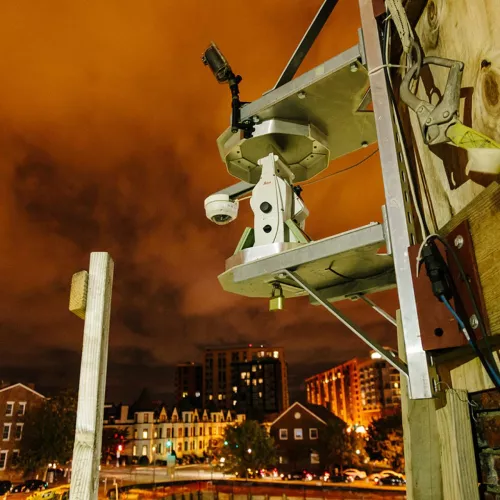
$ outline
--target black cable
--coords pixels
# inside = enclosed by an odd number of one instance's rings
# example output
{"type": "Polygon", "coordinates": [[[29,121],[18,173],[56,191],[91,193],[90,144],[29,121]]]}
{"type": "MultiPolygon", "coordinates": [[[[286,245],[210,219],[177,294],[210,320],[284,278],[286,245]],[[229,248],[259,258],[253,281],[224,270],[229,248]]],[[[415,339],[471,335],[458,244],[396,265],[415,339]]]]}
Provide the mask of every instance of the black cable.
{"type": "MultiPolygon", "coordinates": [[[[401,117],[398,108],[394,92],[392,86],[389,73],[390,69],[387,67],[388,62],[386,59],[385,50],[382,50],[382,57],[384,68],[384,72],[391,102],[393,106],[394,114],[398,124],[399,129],[401,133],[402,146],[404,149],[409,162],[410,157],[408,144],[403,129],[401,117]]],[[[425,213],[419,199],[415,199],[414,202],[422,215],[422,222],[424,227],[422,229],[426,234],[430,234],[430,232],[425,219],[425,213]]],[[[388,43],[388,30],[390,20],[386,17],[384,22],[385,22],[382,41],[381,48],[385,47],[385,43],[388,43]]],[[[412,182],[416,189],[418,185],[418,180],[415,175],[414,170],[410,165],[408,169],[411,178],[410,182],[412,182]]]]}
{"type": "MultiPolygon", "coordinates": [[[[468,320],[461,322],[464,326],[463,332],[474,351],[480,360],[485,370],[497,388],[500,388],[500,372],[493,354],[493,350],[488,339],[489,334],[486,329],[483,318],[478,306],[467,275],[453,246],[444,238],[439,235],[432,235],[429,240],[425,245],[434,245],[432,239],[437,239],[444,245],[448,252],[452,257],[459,271],[460,276],[465,285],[473,307],[474,314],[476,315],[485,345],[488,350],[488,355],[487,359],[483,352],[479,347],[476,336],[468,320]]],[[[460,306],[460,310],[465,311],[464,307],[456,286],[452,279],[449,267],[443,259],[443,265],[445,265],[453,287],[453,294],[457,302],[457,306],[460,306]]]]}
{"type": "Polygon", "coordinates": [[[378,148],[358,162],[350,166],[340,170],[327,175],[318,179],[313,180],[300,183],[301,186],[314,184],[314,183],[323,181],[324,180],[331,177],[352,169],[362,164],[369,159],[375,155],[379,150],[378,148]]]}

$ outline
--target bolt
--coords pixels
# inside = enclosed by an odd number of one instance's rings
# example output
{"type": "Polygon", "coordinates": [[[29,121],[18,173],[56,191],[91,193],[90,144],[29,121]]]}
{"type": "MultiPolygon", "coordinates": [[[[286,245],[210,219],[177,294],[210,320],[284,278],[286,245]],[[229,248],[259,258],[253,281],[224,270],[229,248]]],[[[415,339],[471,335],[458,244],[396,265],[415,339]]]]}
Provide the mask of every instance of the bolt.
{"type": "Polygon", "coordinates": [[[367,141],[363,141],[361,144],[361,147],[364,148],[368,147],[368,143],[367,141]]]}
{"type": "Polygon", "coordinates": [[[421,114],[424,110],[424,107],[422,106],[418,108],[417,113],[421,114]]]}
{"type": "Polygon", "coordinates": [[[277,278],[280,279],[284,279],[288,276],[285,275],[287,274],[281,273],[277,275],[277,278]]]}
{"type": "Polygon", "coordinates": [[[350,71],[353,72],[353,73],[358,71],[358,69],[359,69],[357,64],[356,63],[352,63],[350,66],[350,71]]]}
{"type": "Polygon", "coordinates": [[[306,95],[307,94],[303,91],[302,91],[298,93],[298,98],[301,99],[305,99],[306,95]]]}
{"type": "Polygon", "coordinates": [[[252,119],[254,123],[258,123],[260,122],[260,118],[257,116],[253,116],[252,119]]]}
{"type": "Polygon", "coordinates": [[[464,240],[462,236],[458,234],[454,240],[454,244],[457,249],[461,249],[464,243],[464,240]]]}
{"type": "Polygon", "coordinates": [[[430,124],[432,121],[431,117],[430,119],[429,117],[426,121],[426,124],[430,124]]]}
{"type": "Polygon", "coordinates": [[[477,329],[479,325],[479,322],[477,316],[474,314],[470,317],[469,322],[472,329],[477,329]]]}
{"type": "Polygon", "coordinates": [[[443,113],[443,117],[445,118],[448,118],[450,114],[448,111],[446,111],[443,113]]]}

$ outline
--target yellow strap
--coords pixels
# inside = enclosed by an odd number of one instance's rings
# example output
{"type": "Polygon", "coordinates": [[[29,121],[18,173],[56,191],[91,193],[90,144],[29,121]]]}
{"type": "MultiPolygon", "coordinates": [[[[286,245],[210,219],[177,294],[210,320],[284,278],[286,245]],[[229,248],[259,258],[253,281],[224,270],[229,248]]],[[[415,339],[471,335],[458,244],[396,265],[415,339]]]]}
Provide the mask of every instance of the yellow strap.
{"type": "Polygon", "coordinates": [[[500,149],[500,144],[496,142],[487,136],[470,128],[459,122],[458,122],[448,128],[446,134],[455,146],[465,149],[483,148],[494,149],[500,149]]]}

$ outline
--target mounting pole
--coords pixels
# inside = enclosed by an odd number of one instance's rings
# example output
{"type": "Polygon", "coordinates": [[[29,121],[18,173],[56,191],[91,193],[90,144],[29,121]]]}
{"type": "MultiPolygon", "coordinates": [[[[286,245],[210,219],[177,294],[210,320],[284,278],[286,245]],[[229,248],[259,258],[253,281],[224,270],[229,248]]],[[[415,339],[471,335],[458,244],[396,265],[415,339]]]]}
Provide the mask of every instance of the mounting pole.
{"type": "Polygon", "coordinates": [[[70,310],[85,320],[81,367],[78,398],[78,405],[71,477],[70,500],[97,500],[99,483],[99,467],[101,454],[104,401],[106,381],[111,300],[114,264],[109,254],[105,252],[91,252],[89,272],[83,271],[74,275],[70,297],[70,310]]]}

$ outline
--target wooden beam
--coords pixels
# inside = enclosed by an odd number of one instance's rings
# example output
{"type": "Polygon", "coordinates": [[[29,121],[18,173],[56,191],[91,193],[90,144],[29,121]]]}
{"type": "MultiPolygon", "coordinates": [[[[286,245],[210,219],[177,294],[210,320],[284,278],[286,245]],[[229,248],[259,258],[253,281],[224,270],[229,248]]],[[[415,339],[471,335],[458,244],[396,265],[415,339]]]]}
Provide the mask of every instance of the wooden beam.
{"type": "Polygon", "coordinates": [[[444,500],[479,500],[479,493],[477,472],[472,434],[467,390],[445,390],[444,405],[436,411],[440,441],[442,474],[444,500]]]}
{"type": "Polygon", "coordinates": [[[75,439],[73,455],[70,495],[70,500],[97,500],[99,481],[99,467],[101,455],[102,433],[107,365],[111,296],[112,288],[114,264],[109,254],[104,252],[91,253],[88,283],[88,288],[79,389],[75,439]]]}
{"type": "MultiPolygon", "coordinates": [[[[441,463],[436,411],[436,399],[411,400],[409,397],[407,379],[402,375],[401,380],[401,395],[404,441],[405,464],[407,487],[407,500],[440,500],[444,499],[443,488],[441,477],[441,463]]],[[[400,311],[397,311],[398,350],[400,358],[406,362],[406,354],[402,329],[400,311]]]]}

